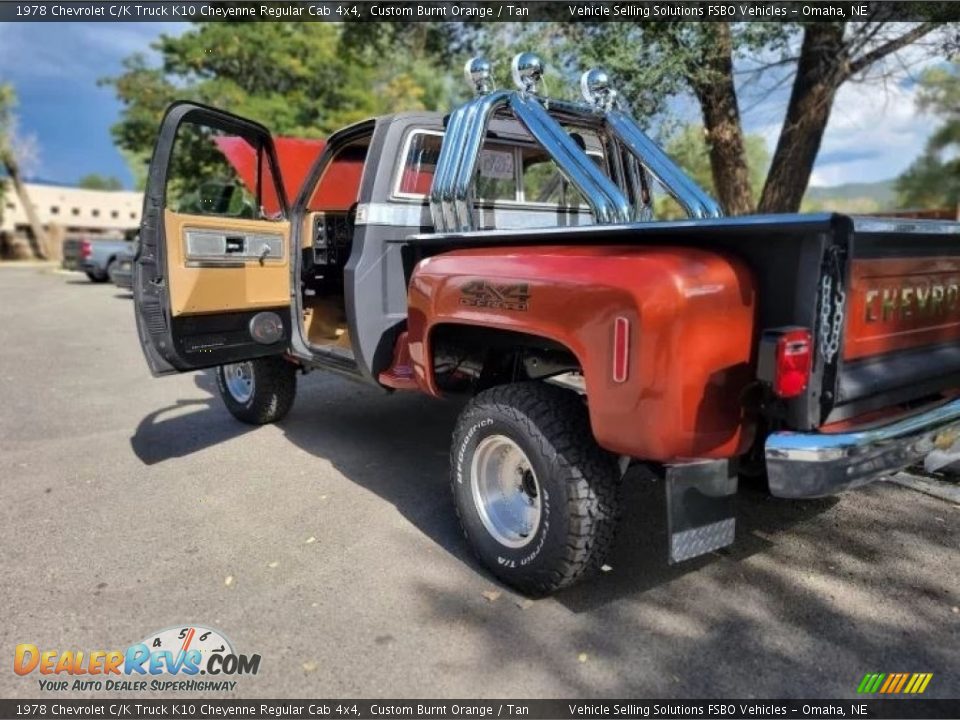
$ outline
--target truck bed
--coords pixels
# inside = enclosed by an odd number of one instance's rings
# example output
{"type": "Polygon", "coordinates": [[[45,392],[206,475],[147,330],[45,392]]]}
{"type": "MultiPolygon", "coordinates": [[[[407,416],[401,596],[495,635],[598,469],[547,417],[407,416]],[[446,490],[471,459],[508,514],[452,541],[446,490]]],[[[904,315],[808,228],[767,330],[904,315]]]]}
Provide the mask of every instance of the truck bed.
{"type": "Polygon", "coordinates": [[[797,325],[819,334],[822,284],[825,273],[840,278],[847,296],[839,350],[829,361],[817,360],[807,393],[783,404],[781,421],[785,427],[804,431],[895,406],[903,407],[937,400],[945,390],[960,387],[960,308],[956,308],[956,284],[960,276],[960,222],[854,217],[837,214],[794,214],[546,229],[415,235],[401,241],[408,273],[420,259],[452,249],[477,246],[557,244],[668,244],[716,250],[742,258],[753,270],[758,288],[758,330],[797,325]],[[944,288],[943,307],[955,303],[937,323],[908,313],[898,320],[881,304],[906,287],[911,295],[920,287],[922,296],[936,287],[944,288]],[[872,321],[865,323],[866,294],[870,292],[872,321]],[[878,312],[888,323],[877,323],[878,312]]]}

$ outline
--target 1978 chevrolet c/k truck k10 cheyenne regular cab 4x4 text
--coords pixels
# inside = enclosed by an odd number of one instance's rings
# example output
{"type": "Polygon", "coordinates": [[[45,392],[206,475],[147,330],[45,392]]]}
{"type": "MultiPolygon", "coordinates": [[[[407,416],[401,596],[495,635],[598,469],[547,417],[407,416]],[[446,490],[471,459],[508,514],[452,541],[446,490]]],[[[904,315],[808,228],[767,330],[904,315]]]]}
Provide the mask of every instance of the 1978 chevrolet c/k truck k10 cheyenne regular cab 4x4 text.
{"type": "Polygon", "coordinates": [[[765,473],[773,496],[788,498],[816,497],[852,488],[938,453],[957,453],[960,424],[960,225],[822,215],[728,217],[645,135],[619,104],[602,70],[583,74],[583,102],[556,101],[539,95],[540,60],[525,52],[512,61],[516,90],[492,90],[488,63],[476,58],[466,68],[477,95],[450,114],[402,113],[357,123],[318,143],[272,138],[265,127],[218,110],[189,103],[173,104],[163,122],[150,168],[134,281],[138,330],[149,367],[155,375],[216,367],[222,398],[235,417],[252,424],[276,421],[291,408],[298,372],[322,367],[386,389],[470,398],[453,433],[450,468],[454,502],[468,541],[491,573],[531,595],[556,591],[603,562],[617,522],[621,479],[630,462],[645,462],[664,479],[671,563],[733,543],[738,472],[765,473]],[[684,221],[653,221],[653,198],[662,190],[687,213],[684,221]]]}

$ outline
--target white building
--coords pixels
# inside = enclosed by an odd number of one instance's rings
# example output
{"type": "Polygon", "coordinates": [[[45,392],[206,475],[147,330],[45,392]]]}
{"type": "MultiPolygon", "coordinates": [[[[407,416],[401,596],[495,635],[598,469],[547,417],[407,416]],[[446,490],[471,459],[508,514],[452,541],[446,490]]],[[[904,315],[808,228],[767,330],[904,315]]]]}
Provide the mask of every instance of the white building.
{"type": "MultiPolygon", "coordinates": [[[[67,234],[116,234],[139,226],[143,200],[143,192],[90,190],[72,187],[31,183],[26,183],[27,193],[41,223],[48,229],[54,225],[62,227],[67,234]]],[[[11,235],[25,235],[30,222],[11,183],[6,181],[0,215],[0,233],[11,235]]]]}

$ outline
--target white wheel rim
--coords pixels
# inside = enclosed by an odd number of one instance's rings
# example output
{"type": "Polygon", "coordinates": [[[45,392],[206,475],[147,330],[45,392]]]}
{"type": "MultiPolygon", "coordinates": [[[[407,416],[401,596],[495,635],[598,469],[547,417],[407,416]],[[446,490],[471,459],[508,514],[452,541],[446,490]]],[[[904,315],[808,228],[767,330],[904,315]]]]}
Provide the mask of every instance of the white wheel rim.
{"type": "Polygon", "coordinates": [[[473,455],[470,472],[471,493],[480,518],[487,531],[501,544],[510,548],[521,548],[531,542],[539,527],[542,513],[541,491],[536,475],[527,456],[515,442],[503,435],[492,435],[480,441],[473,455]]]}
{"type": "Polygon", "coordinates": [[[227,364],[222,366],[222,370],[227,390],[232,398],[240,403],[248,403],[254,392],[254,379],[252,362],[246,361],[238,363],[227,364]]]}

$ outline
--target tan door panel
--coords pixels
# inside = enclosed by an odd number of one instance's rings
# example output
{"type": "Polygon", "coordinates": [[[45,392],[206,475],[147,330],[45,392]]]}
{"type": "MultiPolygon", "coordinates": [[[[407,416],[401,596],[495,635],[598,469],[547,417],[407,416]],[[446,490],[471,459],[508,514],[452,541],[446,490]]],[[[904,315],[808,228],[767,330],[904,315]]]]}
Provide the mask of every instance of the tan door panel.
{"type": "Polygon", "coordinates": [[[286,306],[290,304],[290,276],[289,253],[290,222],[286,221],[268,221],[178,214],[166,209],[164,215],[171,311],[174,316],[240,311],[286,306]],[[187,233],[192,231],[250,238],[257,245],[272,250],[263,260],[248,255],[187,258],[187,233]]]}
{"type": "Polygon", "coordinates": [[[323,215],[323,213],[315,212],[310,212],[305,214],[302,227],[301,244],[303,249],[309,249],[313,247],[314,241],[314,229],[317,218],[323,215]]]}

